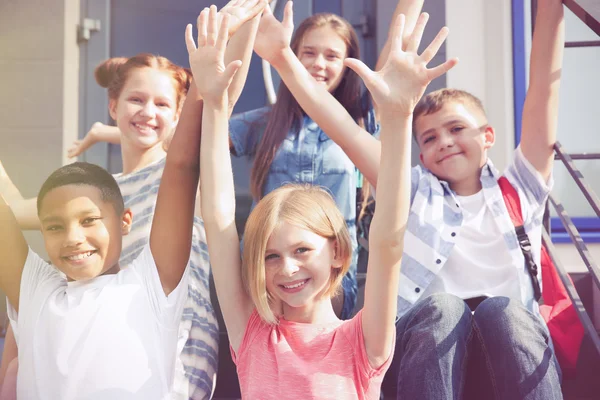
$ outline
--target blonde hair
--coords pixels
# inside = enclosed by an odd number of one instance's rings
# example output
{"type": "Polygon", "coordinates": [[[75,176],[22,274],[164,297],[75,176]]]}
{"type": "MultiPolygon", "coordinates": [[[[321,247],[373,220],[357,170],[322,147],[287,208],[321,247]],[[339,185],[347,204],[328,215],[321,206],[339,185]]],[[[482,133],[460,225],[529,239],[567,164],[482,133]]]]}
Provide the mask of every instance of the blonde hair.
{"type": "Polygon", "coordinates": [[[247,221],[244,234],[244,245],[242,267],[242,277],[245,288],[252,300],[259,314],[264,321],[273,324],[277,323],[277,319],[271,307],[273,299],[267,291],[266,284],[265,257],[268,240],[279,223],[284,221],[296,226],[313,232],[323,237],[336,242],[336,258],[342,261],[342,268],[332,268],[329,287],[324,295],[332,296],[336,294],[339,289],[343,277],[349,269],[352,255],[352,248],[350,236],[344,219],[330,194],[320,187],[308,185],[288,184],[271,192],[260,200],[250,215],[247,221]]]}

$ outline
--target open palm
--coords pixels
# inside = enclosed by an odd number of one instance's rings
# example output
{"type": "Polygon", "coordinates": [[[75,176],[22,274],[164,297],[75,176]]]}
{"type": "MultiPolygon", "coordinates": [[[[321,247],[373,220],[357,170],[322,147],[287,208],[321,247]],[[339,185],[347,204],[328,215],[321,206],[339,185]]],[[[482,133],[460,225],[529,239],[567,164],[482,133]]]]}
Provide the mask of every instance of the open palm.
{"type": "Polygon", "coordinates": [[[362,78],[381,112],[400,113],[407,115],[412,113],[416,105],[423,95],[429,83],[434,79],[442,75],[455,66],[458,60],[453,58],[434,68],[427,68],[427,64],[434,58],[448,34],[448,28],[442,28],[436,37],[420,56],[417,52],[429,14],[423,13],[420,17],[410,38],[406,50],[402,50],[402,38],[405,22],[404,14],[399,16],[393,27],[391,49],[387,62],[380,71],[375,72],[371,70],[361,61],[354,59],[345,59],[346,65],[353,70],[362,78]]]}
{"type": "Polygon", "coordinates": [[[281,23],[273,14],[270,6],[265,7],[260,23],[255,41],[254,48],[255,52],[262,58],[271,63],[282,51],[290,46],[291,39],[294,27],[293,22],[293,17],[292,2],[290,1],[285,5],[283,20],[281,23]]]}
{"type": "Polygon", "coordinates": [[[197,48],[192,35],[192,25],[187,25],[186,30],[186,45],[188,52],[190,65],[198,91],[204,101],[218,103],[222,102],[227,96],[226,91],[233,77],[241,65],[241,60],[233,61],[228,66],[224,66],[224,57],[228,35],[229,14],[225,14],[222,18],[218,17],[215,5],[209,9],[203,9],[198,18],[198,33],[197,48]]]}
{"type": "Polygon", "coordinates": [[[220,19],[227,13],[229,16],[229,24],[228,28],[229,36],[230,37],[246,22],[250,20],[260,13],[268,4],[267,0],[231,0],[219,11],[220,19]]]}

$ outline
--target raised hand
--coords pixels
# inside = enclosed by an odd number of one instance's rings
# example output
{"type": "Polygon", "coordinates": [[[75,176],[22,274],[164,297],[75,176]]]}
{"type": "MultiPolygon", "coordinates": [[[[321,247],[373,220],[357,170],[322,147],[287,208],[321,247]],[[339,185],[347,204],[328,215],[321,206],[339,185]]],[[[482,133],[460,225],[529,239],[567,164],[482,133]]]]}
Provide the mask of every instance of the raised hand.
{"type": "Polygon", "coordinates": [[[444,27],[421,55],[417,53],[428,18],[428,13],[422,13],[408,42],[406,50],[402,50],[402,40],[405,23],[405,15],[399,15],[393,26],[390,54],[386,62],[380,71],[374,72],[359,60],[347,58],[344,63],[361,77],[373,97],[374,102],[378,105],[380,113],[400,113],[404,115],[410,115],[423,95],[426,88],[432,80],[444,74],[457,64],[458,59],[453,58],[438,66],[430,69],[426,66],[435,56],[448,35],[448,28],[444,27]]]}
{"type": "Polygon", "coordinates": [[[268,0],[232,0],[219,11],[220,21],[225,14],[229,14],[229,25],[228,29],[230,37],[246,22],[258,15],[268,4],[268,0]]]}
{"type": "Polygon", "coordinates": [[[219,106],[227,102],[227,89],[233,77],[241,65],[239,60],[233,61],[228,65],[224,66],[224,55],[228,38],[229,14],[224,14],[222,18],[218,18],[216,6],[212,5],[209,9],[205,8],[200,14],[197,21],[198,35],[198,41],[197,48],[192,35],[192,24],[187,24],[185,36],[190,65],[198,92],[205,102],[215,106],[219,106]]]}
{"type": "Polygon", "coordinates": [[[84,152],[92,146],[98,142],[96,135],[98,130],[106,126],[100,122],[95,122],[92,126],[84,138],[75,140],[71,147],[67,150],[67,154],[69,158],[74,158],[78,156],[84,152]]]}
{"type": "Polygon", "coordinates": [[[294,28],[293,21],[293,1],[288,1],[284,10],[283,22],[278,21],[273,14],[270,6],[265,7],[260,23],[254,46],[254,50],[259,56],[272,64],[285,49],[289,48],[294,28]]]}

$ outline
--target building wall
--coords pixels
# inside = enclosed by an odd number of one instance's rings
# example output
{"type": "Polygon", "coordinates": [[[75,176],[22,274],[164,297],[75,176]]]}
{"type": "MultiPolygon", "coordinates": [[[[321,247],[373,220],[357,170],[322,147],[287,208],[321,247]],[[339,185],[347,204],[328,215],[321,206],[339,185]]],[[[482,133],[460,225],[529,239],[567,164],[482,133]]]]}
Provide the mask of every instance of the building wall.
{"type": "MultiPolygon", "coordinates": [[[[25,197],[34,197],[49,173],[67,162],[66,149],[77,137],[78,106],[78,52],[76,29],[79,19],[79,1],[67,0],[44,1],[40,0],[2,0],[0,4],[0,79],[2,90],[0,101],[0,158],[8,172],[25,197]]],[[[44,254],[40,233],[27,233],[28,239],[34,249],[44,254]]]]}

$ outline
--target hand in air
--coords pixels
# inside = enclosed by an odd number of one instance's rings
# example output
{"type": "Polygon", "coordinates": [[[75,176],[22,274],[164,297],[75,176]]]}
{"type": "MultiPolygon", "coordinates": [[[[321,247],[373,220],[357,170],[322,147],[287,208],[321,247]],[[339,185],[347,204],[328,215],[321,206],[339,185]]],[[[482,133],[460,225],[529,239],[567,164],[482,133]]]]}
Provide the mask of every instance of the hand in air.
{"type": "Polygon", "coordinates": [[[185,36],[190,65],[198,91],[206,103],[218,106],[227,101],[227,89],[235,74],[242,64],[240,60],[233,61],[228,65],[224,66],[224,56],[228,35],[229,14],[224,14],[222,18],[218,18],[216,6],[212,5],[209,9],[204,9],[200,14],[197,21],[198,34],[197,47],[192,35],[192,24],[187,24],[185,36]]]}
{"type": "Polygon", "coordinates": [[[453,58],[434,68],[427,68],[427,64],[434,58],[448,35],[448,29],[444,27],[421,55],[417,53],[428,18],[428,14],[423,13],[419,18],[408,43],[406,50],[402,50],[402,39],[405,22],[405,15],[400,15],[393,25],[392,37],[390,53],[386,63],[380,71],[374,72],[359,60],[347,58],[344,63],[361,77],[371,94],[381,113],[390,113],[406,115],[410,115],[423,95],[425,90],[431,81],[447,72],[457,64],[458,59],[453,58]]]}
{"type": "Polygon", "coordinates": [[[100,122],[95,122],[92,126],[84,138],[75,140],[72,145],[67,151],[67,156],[70,158],[74,158],[85,152],[88,149],[98,142],[97,137],[97,132],[102,129],[107,127],[100,122]]]}
{"type": "Polygon", "coordinates": [[[278,21],[273,14],[270,6],[265,7],[260,23],[255,41],[254,48],[255,52],[263,59],[271,63],[281,54],[283,50],[289,48],[294,28],[293,21],[293,1],[288,1],[285,6],[283,18],[282,22],[278,21]]]}
{"type": "Polygon", "coordinates": [[[233,36],[236,31],[246,22],[250,20],[262,12],[266,5],[268,7],[268,0],[232,0],[224,6],[219,12],[220,21],[225,14],[229,14],[229,28],[228,26],[229,37],[233,36]]]}

